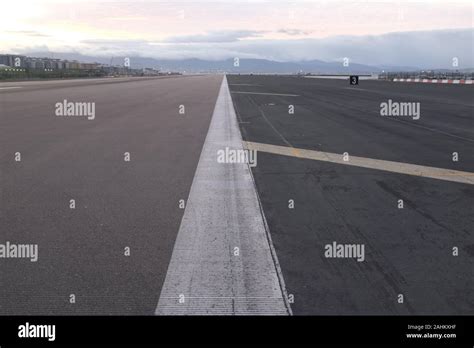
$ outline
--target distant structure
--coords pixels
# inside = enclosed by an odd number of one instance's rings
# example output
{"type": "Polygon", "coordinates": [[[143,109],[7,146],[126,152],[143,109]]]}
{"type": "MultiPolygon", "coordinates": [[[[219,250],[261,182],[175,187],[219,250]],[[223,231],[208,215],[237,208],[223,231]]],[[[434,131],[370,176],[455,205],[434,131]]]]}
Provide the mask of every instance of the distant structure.
{"type": "Polygon", "coordinates": [[[0,54],[0,64],[1,64],[15,68],[40,69],[52,69],[56,70],[67,69],[86,70],[90,70],[99,69],[101,65],[98,63],[85,63],[79,62],[75,60],[71,61],[52,58],[45,58],[31,57],[20,55],[4,54],[0,54]]]}
{"type": "Polygon", "coordinates": [[[55,58],[39,57],[31,57],[23,55],[7,54],[0,54],[0,79],[44,78],[61,78],[84,77],[105,77],[132,76],[151,76],[176,75],[181,73],[169,72],[162,72],[158,69],[154,68],[147,68],[135,69],[122,65],[112,65],[112,58],[110,64],[90,63],[86,63],[75,60],[64,60],[55,58]]]}
{"type": "Polygon", "coordinates": [[[1,55],[0,56],[0,64],[3,65],[11,67],[25,67],[26,56],[17,55],[3,54],[1,55]],[[15,66],[15,59],[17,63],[15,66]]]}
{"type": "Polygon", "coordinates": [[[404,80],[410,79],[411,80],[429,80],[433,79],[440,80],[470,80],[474,79],[474,73],[472,69],[458,70],[437,69],[433,70],[405,71],[391,72],[384,72],[379,75],[379,79],[392,80],[390,81],[403,79],[404,80]]]}

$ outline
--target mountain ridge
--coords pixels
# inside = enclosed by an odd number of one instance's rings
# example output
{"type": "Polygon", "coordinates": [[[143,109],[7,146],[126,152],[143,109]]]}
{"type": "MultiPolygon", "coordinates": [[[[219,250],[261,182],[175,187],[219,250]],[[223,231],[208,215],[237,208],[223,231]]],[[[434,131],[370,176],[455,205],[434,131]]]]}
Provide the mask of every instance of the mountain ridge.
{"type": "MultiPolygon", "coordinates": [[[[156,68],[165,71],[177,71],[190,73],[209,72],[252,73],[295,73],[348,74],[356,73],[360,74],[379,73],[383,71],[410,70],[420,70],[416,67],[393,67],[387,68],[356,63],[351,63],[345,68],[341,62],[329,62],[321,60],[315,60],[288,62],[283,62],[265,59],[261,59],[245,58],[239,59],[239,65],[234,67],[234,59],[230,58],[221,60],[206,60],[197,58],[177,59],[163,59],[147,57],[133,56],[129,56],[131,68],[141,69],[142,68],[156,68]]],[[[90,63],[95,62],[103,64],[116,65],[122,65],[126,56],[111,57],[99,56],[91,56],[73,52],[43,52],[34,52],[22,53],[28,56],[35,57],[43,57],[76,60],[86,63],[90,63]]]]}

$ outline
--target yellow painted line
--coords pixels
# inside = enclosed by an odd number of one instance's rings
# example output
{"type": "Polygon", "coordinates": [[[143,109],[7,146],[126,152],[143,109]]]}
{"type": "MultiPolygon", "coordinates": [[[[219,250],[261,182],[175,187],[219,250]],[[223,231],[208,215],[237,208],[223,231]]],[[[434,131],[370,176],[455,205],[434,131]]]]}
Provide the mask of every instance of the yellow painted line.
{"type": "Polygon", "coordinates": [[[280,155],[327,162],[339,164],[366,168],[391,172],[428,178],[474,185],[474,172],[469,172],[440,168],[390,161],[374,159],[349,155],[349,161],[344,161],[342,154],[303,149],[259,143],[243,141],[243,144],[246,149],[262,152],[280,155]]]}

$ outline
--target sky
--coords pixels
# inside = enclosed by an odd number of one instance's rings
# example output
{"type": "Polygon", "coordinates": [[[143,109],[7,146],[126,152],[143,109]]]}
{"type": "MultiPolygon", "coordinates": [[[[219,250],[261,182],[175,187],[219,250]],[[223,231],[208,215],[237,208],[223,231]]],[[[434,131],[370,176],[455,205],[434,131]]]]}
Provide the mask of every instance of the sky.
{"type": "MultiPolygon", "coordinates": [[[[0,2],[0,53],[19,53],[39,51],[64,52],[76,52],[89,55],[123,55],[178,59],[197,58],[214,60],[234,57],[247,58],[262,58],[283,61],[293,61],[317,59],[336,60],[352,56],[361,63],[382,64],[400,63],[399,59],[407,55],[418,54],[418,60],[429,54],[434,61],[447,62],[451,56],[460,58],[461,65],[473,67],[473,2],[469,0],[444,1],[440,0],[413,1],[393,0],[364,1],[344,0],[320,1],[269,1],[235,0],[193,1],[189,0],[167,1],[152,1],[142,0],[128,1],[66,0],[62,1],[19,0],[0,2]],[[406,51],[398,49],[401,44],[406,51]]],[[[403,63],[417,63],[409,60],[403,63]]]]}

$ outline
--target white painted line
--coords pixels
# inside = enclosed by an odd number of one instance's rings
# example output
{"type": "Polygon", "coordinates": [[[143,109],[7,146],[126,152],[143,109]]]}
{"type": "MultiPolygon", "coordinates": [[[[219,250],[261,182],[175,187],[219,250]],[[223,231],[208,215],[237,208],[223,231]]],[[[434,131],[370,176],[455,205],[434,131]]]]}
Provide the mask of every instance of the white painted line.
{"type": "Polygon", "coordinates": [[[224,77],[206,138],[193,181],[175,244],[172,256],[155,314],[160,315],[287,315],[291,313],[285,294],[284,285],[276,258],[273,251],[250,169],[247,164],[217,163],[217,151],[227,148],[239,150],[244,148],[226,78],[224,77]],[[239,247],[239,256],[234,255],[235,247],[239,247]]]}
{"type": "Polygon", "coordinates": [[[297,97],[300,95],[288,94],[284,94],[272,93],[268,93],[250,92],[237,91],[233,91],[230,93],[237,94],[244,94],[261,95],[265,95],[280,96],[284,96],[297,97]]]}
{"type": "Polygon", "coordinates": [[[0,90],[7,89],[12,89],[23,88],[21,87],[0,87],[0,90]]]}
{"type": "Polygon", "coordinates": [[[343,87],[343,89],[351,90],[360,91],[367,91],[374,92],[374,91],[361,88],[357,87],[343,87]]]}
{"type": "Polygon", "coordinates": [[[262,85],[254,84],[247,84],[243,83],[241,84],[227,84],[230,86],[260,86],[262,85]]]}
{"type": "Polygon", "coordinates": [[[274,154],[334,163],[379,170],[422,177],[474,185],[474,173],[426,166],[374,159],[354,156],[350,156],[348,161],[344,161],[342,154],[303,149],[251,142],[244,142],[245,148],[274,154]]]}

